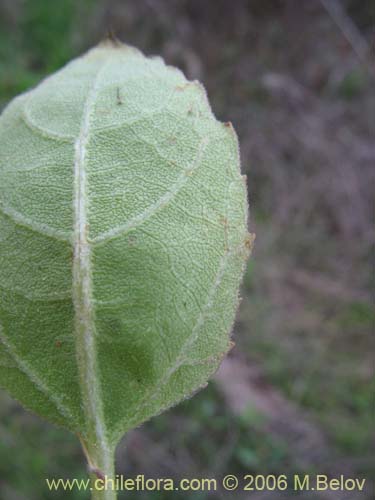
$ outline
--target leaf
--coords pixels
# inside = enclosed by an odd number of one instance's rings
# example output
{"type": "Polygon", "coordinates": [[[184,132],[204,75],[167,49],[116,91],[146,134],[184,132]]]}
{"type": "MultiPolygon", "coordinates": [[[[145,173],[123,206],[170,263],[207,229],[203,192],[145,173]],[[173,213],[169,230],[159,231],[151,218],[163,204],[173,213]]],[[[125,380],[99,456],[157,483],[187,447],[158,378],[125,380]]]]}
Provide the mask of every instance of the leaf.
{"type": "Polygon", "coordinates": [[[244,178],[240,175],[238,145],[232,125],[218,122],[213,116],[202,85],[187,80],[179,70],[166,66],[160,58],[147,58],[129,46],[102,44],[43,81],[38,87],[14,99],[2,113],[0,127],[0,383],[10,394],[36,413],[79,434],[93,466],[106,458],[95,457],[95,449],[113,450],[122,434],[203,387],[230,346],[229,334],[238,302],[238,288],[251,242],[247,229],[247,204],[244,178]]]}

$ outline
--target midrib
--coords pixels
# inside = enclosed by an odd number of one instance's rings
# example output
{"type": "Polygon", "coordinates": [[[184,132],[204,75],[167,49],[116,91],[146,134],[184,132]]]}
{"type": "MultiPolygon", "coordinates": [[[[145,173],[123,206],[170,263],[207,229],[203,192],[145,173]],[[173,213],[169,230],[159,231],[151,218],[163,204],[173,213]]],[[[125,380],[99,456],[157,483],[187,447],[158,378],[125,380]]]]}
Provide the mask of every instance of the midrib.
{"type": "Polygon", "coordinates": [[[75,144],[74,179],[75,188],[74,205],[75,222],[74,235],[73,282],[73,293],[75,313],[75,323],[77,358],[81,389],[87,429],[87,435],[83,437],[90,455],[89,460],[92,467],[109,471],[112,465],[112,456],[108,441],[104,417],[100,383],[98,377],[97,358],[95,332],[95,323],[92,296],[91,250],[88,238],[88,198],[86,164],[92,111],[94,106],[98,90],[100,78],[105,66],[103,63],[96,75],[88,94],[84,109],[80,132],[75,144]],[[90,448],[99,452],[101,456],[91,456],[95,453],[90,453],[90,448]]]}

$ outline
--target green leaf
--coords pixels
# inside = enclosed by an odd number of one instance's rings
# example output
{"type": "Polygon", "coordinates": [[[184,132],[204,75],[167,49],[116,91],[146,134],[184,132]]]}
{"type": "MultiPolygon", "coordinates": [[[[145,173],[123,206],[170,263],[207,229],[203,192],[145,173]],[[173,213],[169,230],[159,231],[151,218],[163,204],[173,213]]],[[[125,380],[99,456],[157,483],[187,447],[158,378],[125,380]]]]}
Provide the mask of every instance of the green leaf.
{"type": "Polygon", "coordinates": [[[252,241],[247,232],[247,206],[245,180],[240,174],[238,144],[232,125],[218,122],[212,113],[203,87],[197,82],[189,82],[179,70],[166,66],[160,58],[146,58],[138,50],[122,45],[102,44],[49,77],[34,89],[14,99],[2,113],[0,127],[0,385],[35,413],[80,435],[92,466],[107,469],[106,460],[123,434],[204,386],[230,347],[229,336],[238,302],[238,288],[252,241]]]}

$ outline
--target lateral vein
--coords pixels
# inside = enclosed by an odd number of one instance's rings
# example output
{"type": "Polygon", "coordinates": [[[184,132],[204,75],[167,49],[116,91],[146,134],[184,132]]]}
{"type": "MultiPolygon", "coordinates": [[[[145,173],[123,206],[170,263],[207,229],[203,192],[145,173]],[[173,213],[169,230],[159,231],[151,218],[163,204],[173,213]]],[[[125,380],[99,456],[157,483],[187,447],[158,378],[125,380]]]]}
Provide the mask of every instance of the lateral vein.
{"type": "Polygon", "coordinates": [[[54,406],[63,419],[65,419],[70,423],[76,424],[75,418],[67,406],[66,407],[60,398],[54,394],[44,382],[18,354],[14,347],[3,333],[1,325],[0,326],[0,341],[4,346],[6,350],[14,362],[18,370],[25,375],[38,391],[42,393],[54,406]]]}

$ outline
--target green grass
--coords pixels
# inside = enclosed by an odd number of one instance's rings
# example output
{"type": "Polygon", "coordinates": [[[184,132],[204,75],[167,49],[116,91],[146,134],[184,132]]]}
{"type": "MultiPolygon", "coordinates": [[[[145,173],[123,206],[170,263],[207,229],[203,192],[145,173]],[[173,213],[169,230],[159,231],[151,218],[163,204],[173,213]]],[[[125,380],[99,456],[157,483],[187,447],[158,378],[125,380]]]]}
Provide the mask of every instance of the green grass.
{"type": "Polygon", "coordinates": [[[268,380],[282,391],[286,396],[311,413],[316,420],[327,433],[340,453],[361,459],[361,463],[368,461],[368,467],[374,465],[371,456],[373,429],[373,406],[374,382],[372,378],[372,354],[374,350],[372,338],[369,334],[374,324],[374,313],[371,304],[359,302],[334,304],[330,301],[317,300],[311,296],[298,308],[297,317],[292,317],[286,307],[273,304],[267,296],[262,297],[262,291],[255,287],[261,271],[257,270],[257,263],[252,263],[249,267],[244,283],[248,290],[241,311],[241,333],[238,337],[242,346],[245,345],[251,357],[261,362],[268,380]],[[278,317],[280,327],[275,328],[278,317]]]}
{"type": "Polygon", "coordinates": [[[58,3],[41,0],[25,1],[22,6],[22,15],[16,17],[12,23],[4,16],[0,16],[0,72],[2,76],[0,80],[0,109],[11,98],[37,84],[41,78],[56,70],[78,54],[86,45],[85,20],[90,13],[96,3],[91,0],[84,0],[78,3],[73,0],[65,0],[58,3]],[[81,36],[77,37],[78,32],[81,36]]]}

